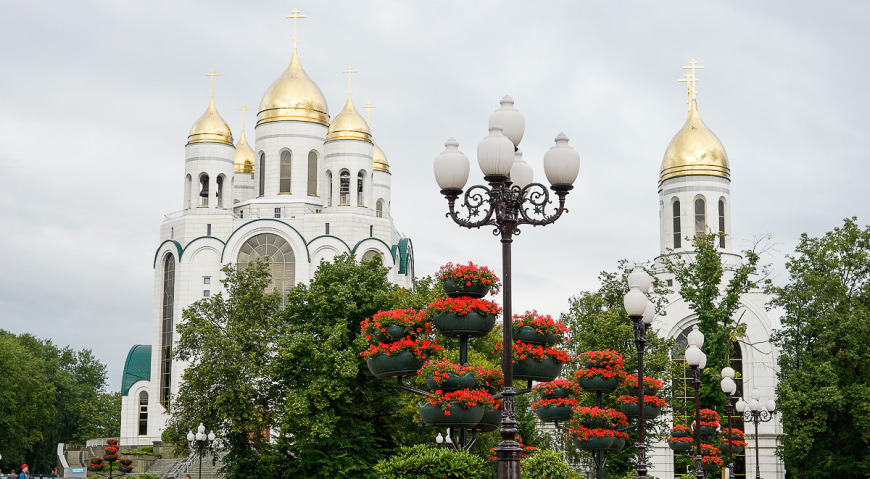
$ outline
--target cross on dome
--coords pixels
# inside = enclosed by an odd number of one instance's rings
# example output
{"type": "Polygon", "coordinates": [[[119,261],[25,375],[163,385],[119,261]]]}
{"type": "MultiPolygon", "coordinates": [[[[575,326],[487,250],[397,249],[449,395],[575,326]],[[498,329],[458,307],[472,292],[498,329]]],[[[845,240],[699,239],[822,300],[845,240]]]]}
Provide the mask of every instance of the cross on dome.
{"type": "Polygon", "coordinates": [[[354,73],[358,73],[359,72],[352,67],[353,66],[348,66],[342,73],[348,74],[348,87],[349,95],[351,92],[352,76],[354,73]]]}
{"type": "Polygon", "coordinates": [[[361,107],[367,109],[367,122],[369,126],[371,126],[371,122],[370,118],[371,114],[371,109],[375,108],[377,107],[370,102],[365,102],[367,103],[361,107]]]}
{"type": "Polygon", "coordinates": [[[214,77],[216,76],[220,76],[220,74],[216,73],[214,69],[212,69],[204,76],[208,76],[211,77],[211,80],[210,93],[213,98],[214,90],[214,77]]]}
{"type": "Polygon", "coordinates": [[[695,70],[698,69],[704,69],[704,66],[699,66],[697,61],[694,58],[690,60],[689,65],[681,67],[685,70],[692,70],[687,72],[684,78],[677,81],[687,83],[687,86],[689,101],[696,99],[697,94],[696,83],[698,80],[695,70]]]}
{"type": "Polygon", "coordinates": [[[244,130],[245,124],[245,112],[250,110],[247,105],[243,104],[241,107],[236,110],[242,112],[242,127],[244,130]]]}
{"type": "Polygon", "coordinates": [[[298,44],[297,35],[298,19],[307,17],[304,15],[299,15],[300,11],[296,8],[294,8],[290,15],[286,15],[284,19],[288,19],[292,18],[294,22],[294,28],[293,39],[294,49],[298,44]]]}

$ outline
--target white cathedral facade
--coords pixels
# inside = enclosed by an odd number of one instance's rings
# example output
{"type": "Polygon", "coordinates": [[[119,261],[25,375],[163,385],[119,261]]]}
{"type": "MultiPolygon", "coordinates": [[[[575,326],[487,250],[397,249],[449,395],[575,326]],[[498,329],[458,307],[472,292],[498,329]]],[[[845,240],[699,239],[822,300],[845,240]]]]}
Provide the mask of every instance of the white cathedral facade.
{"type": "Polygon", "coordinates": [[[391,282],[410,288],[414,274],[414,255],[411,240],[398,232],[390,215],[391,172],[383,151],[374,143],[368,124],[355,108],[349,93],[343,110],[331,119],[322,91],[304,72],[295,47],[292,58],[284,72],[266,89],[258,110],[253,149],[245,138],[244,125],[235,144],[229,127],[217,112],[213,92],[205,113],[194,123],[185,145],[184,172],[179,178],[182,211],[165,215],[153,261],[154,288],[151,345],[135,345],[127,355],[122,382],[121,445],[149,444],[159,440],[168,418],[166,410],[179,389],[186,364],[170,356],[179,337],[176,327],[186,306],[221,291],[222,266],[235,263],[240,268],[255,259],[269,256],[274,288],[285,291],[300,283],[307,283],[321,263],[347,252],[359,260],[377,257],[388,267],[391,282]]]}

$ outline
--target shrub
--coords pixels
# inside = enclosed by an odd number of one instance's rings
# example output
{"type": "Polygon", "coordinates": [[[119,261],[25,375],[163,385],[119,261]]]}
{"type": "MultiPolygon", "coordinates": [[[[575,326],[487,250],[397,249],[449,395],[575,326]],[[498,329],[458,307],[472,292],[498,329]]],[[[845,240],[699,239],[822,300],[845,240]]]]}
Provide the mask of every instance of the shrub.
{"type": "Polygon", "coordinates": [[[391,458],[380,461],[375,466],[375,471],[381,479],[489,479],[493,474],[492,467],[485,460],[466,451],[454,451],[446,447],[437,447],[425,445],[419,445],[411,447],[404,447],[400,449],[399,453],[391,458]]]}
{"type": "Polygon", "coordinates": [[[582,479],[581,475],[571,469],[569,465],[562,460],[560,453],[554,451],[544,450],[540,450],[526,459],[521,460],[522,476],[523,479],[582,479]]]}

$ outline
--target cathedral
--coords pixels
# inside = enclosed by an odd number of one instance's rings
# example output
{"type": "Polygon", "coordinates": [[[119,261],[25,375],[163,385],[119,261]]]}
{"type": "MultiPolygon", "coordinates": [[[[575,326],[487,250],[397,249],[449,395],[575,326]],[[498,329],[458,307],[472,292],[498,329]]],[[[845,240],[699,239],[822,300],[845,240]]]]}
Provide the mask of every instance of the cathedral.
{"type": "MultiPolygon", "coordinates": [[[[179,175],[182,210],[164,216],[153,260],[154,286],[151,345],[136,345],[128,353],[122,379],[121,445],[147,445],[159,440],[168,418],[166,412],[181,383],[186,364],[171,357],[179,336],[175,329],[186,306],[221,291],[222,267],[232,263],[243,269],[250,261],[267,257],[270,263],[274,289],[284,291],[310,280],[320,263],[348,253],[360,260],[377,258],[388,268],[391,282],[410,288],[414,274],[414,255],[411,240],[398,232],[390,215],[391,174],[386,156],[373,139],[368,123],[357,110],[349,92],[346,103],[338,114],[331,118],[323,93],[303,69],[297,50],[294,24],[294,49],[288,67],[264,92],[257,113],[253,147],[247,142],[243,122],[237,141],[216,108],[212,73],[211,97],[203,115],[192,124],[185,148],[183,175],[179,175]]],[[[303,18],[296,10],[290,18],[303,18]]],[[[350,66],[344,73],[356,73],[350,66]]]]}
{"type": "MultiPolygon", "coordinates": [[[[681,362],[687,345],[686,337],[697,322],[697,316],[678,293],[679,283],[662,267],[661,258],[671,255],[692,255],[693,244],[688,237],[709,232],[725,234],[716,240],[721,255],[724,271],[723,282],[727,282],[743,258],[733,250],[731,226],[730,170],[728,157],[720,140],[704,123],[699,114],[694,85],[696,65],[693,59],[685,79],[688,84],[688,118],[666,148],[659,175],[660,255],[654,266],[656,274],[673,292],[669,298],[665,315],[656,317],[652,326],[660,336],[676,339],[673,358],[681,362]]],[[[742,296],[734,320],[747,326],[745,338],[735,342],[730,365],[738,373],[736,397],[748,399],[752,390],[759,390],[762,402],[775,398],[776,376],[776,352],[771,342],[772,326],[767,309],[768,297],[760,290],[756,289],[742,296]]],[[[774,454],[782,431],[775,414],[772,420],[758,424],[759,468],[762,478],[785,478],[784,465],[774,454]]],[[[733,413],[732,426],[745,431],[748,448],[735,458],[735,477],[742,478],[756,476],[755,431],[753,423],[744,423],[742,413],[733,413]]],[[[662,440],[649,451],[650,475],[660,478],[678,477],[686,472],[675,465],[674,454],[662,440]]],[[[691,385],[688,389],[690,397],[674,397],[674,401],[684,401],[695,404],[691,385]]],[[[674,424],[688,424],[687,418],[674,418],[674,424]]],[[[689,381],[693,375],[686,366],[684,380],[689,381]]],[[[723,416],[722,427],[727,427],[727,417],[723,416]]]]}

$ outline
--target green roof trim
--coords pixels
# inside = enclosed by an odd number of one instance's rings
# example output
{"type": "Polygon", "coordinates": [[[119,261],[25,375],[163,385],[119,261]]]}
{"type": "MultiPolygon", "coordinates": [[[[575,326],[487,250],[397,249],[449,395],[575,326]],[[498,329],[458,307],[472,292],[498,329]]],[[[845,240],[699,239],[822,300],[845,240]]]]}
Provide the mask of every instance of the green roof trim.
{"type": "Polygon", "coordinates": [[[121,392],[122,396],[127,396],[131,387],[137,382],[143,380],[150,380],[151,376],[151,345],[134,345],[129,352],[125,364],[122,379],[121,392]]]}
{"type": "MultiPolygon", "coordinates": [[[[374,241],[379,242],[386,247],[388,251],[391,251],[391,247],[386,243],[382,240],[373,237],[369,237],[359,241],[352,250],[352,254],[356,254],[356,251],[361,244],[367,241],[374,241]]],[[[391,259],[394,265],[396,260],[391,255],[391,259]]]]}
{"type": "Polygon", "coordinates": [[[156,260],[157,262],[159,252],[163,245],[169,242],[173,243],[176,247],[178,254],[178,258],[179,262],[184,249],[181,246],[177,241],[173,240],[164,240],[159,246],[155,252],[153,264],[153,267],[156,268],[156,260]]]}
{"type": "Polygon", "coordinates": [[[349,246],[345,241],[338,237],[333,235],[329,235],[323,234],[325,235],[321,235],[314,238],[305,245],[309,246],[317,240],[321,238],[332,238],[336,239],[346,246],[348,252],[351,252],[351,248],[349,246]]]}
{"type": "Polygon", "coordinates": [[[401,238],[398,243],[399,253],[400,254],[399,271],[400,274],[408,274],[408,270],[410,255],[410,251],[412,248],[410,238],[401,238]]]}
{"type": "Polygon", "coordinates": [[[193,243],[199,240],[206,239],[211,239],[215,240],[219,242],[225,247],[227,245],[221,240],[213,236],[202,236],[195,238],[188,243],[184,248],[182,254],[183,256],[183,252],[186,252],[193,243]]]}
{"type": "Polygon", "coordinates": [[[305,249],[307,260],[310,264],[311,260],[310,252],[308,248],[308,244],[303,235],[295,228],[287,223],[277,219],[267,218],[261,218],[259,219],[254,219],[242,225],[231,233],[227,240],[221,253],[221,262],[223,263],[227,245],[230,243],[230,239],[242,228],[252,223],[261,221],[276,222],[289,228],[298,235],[305,249]]]}

